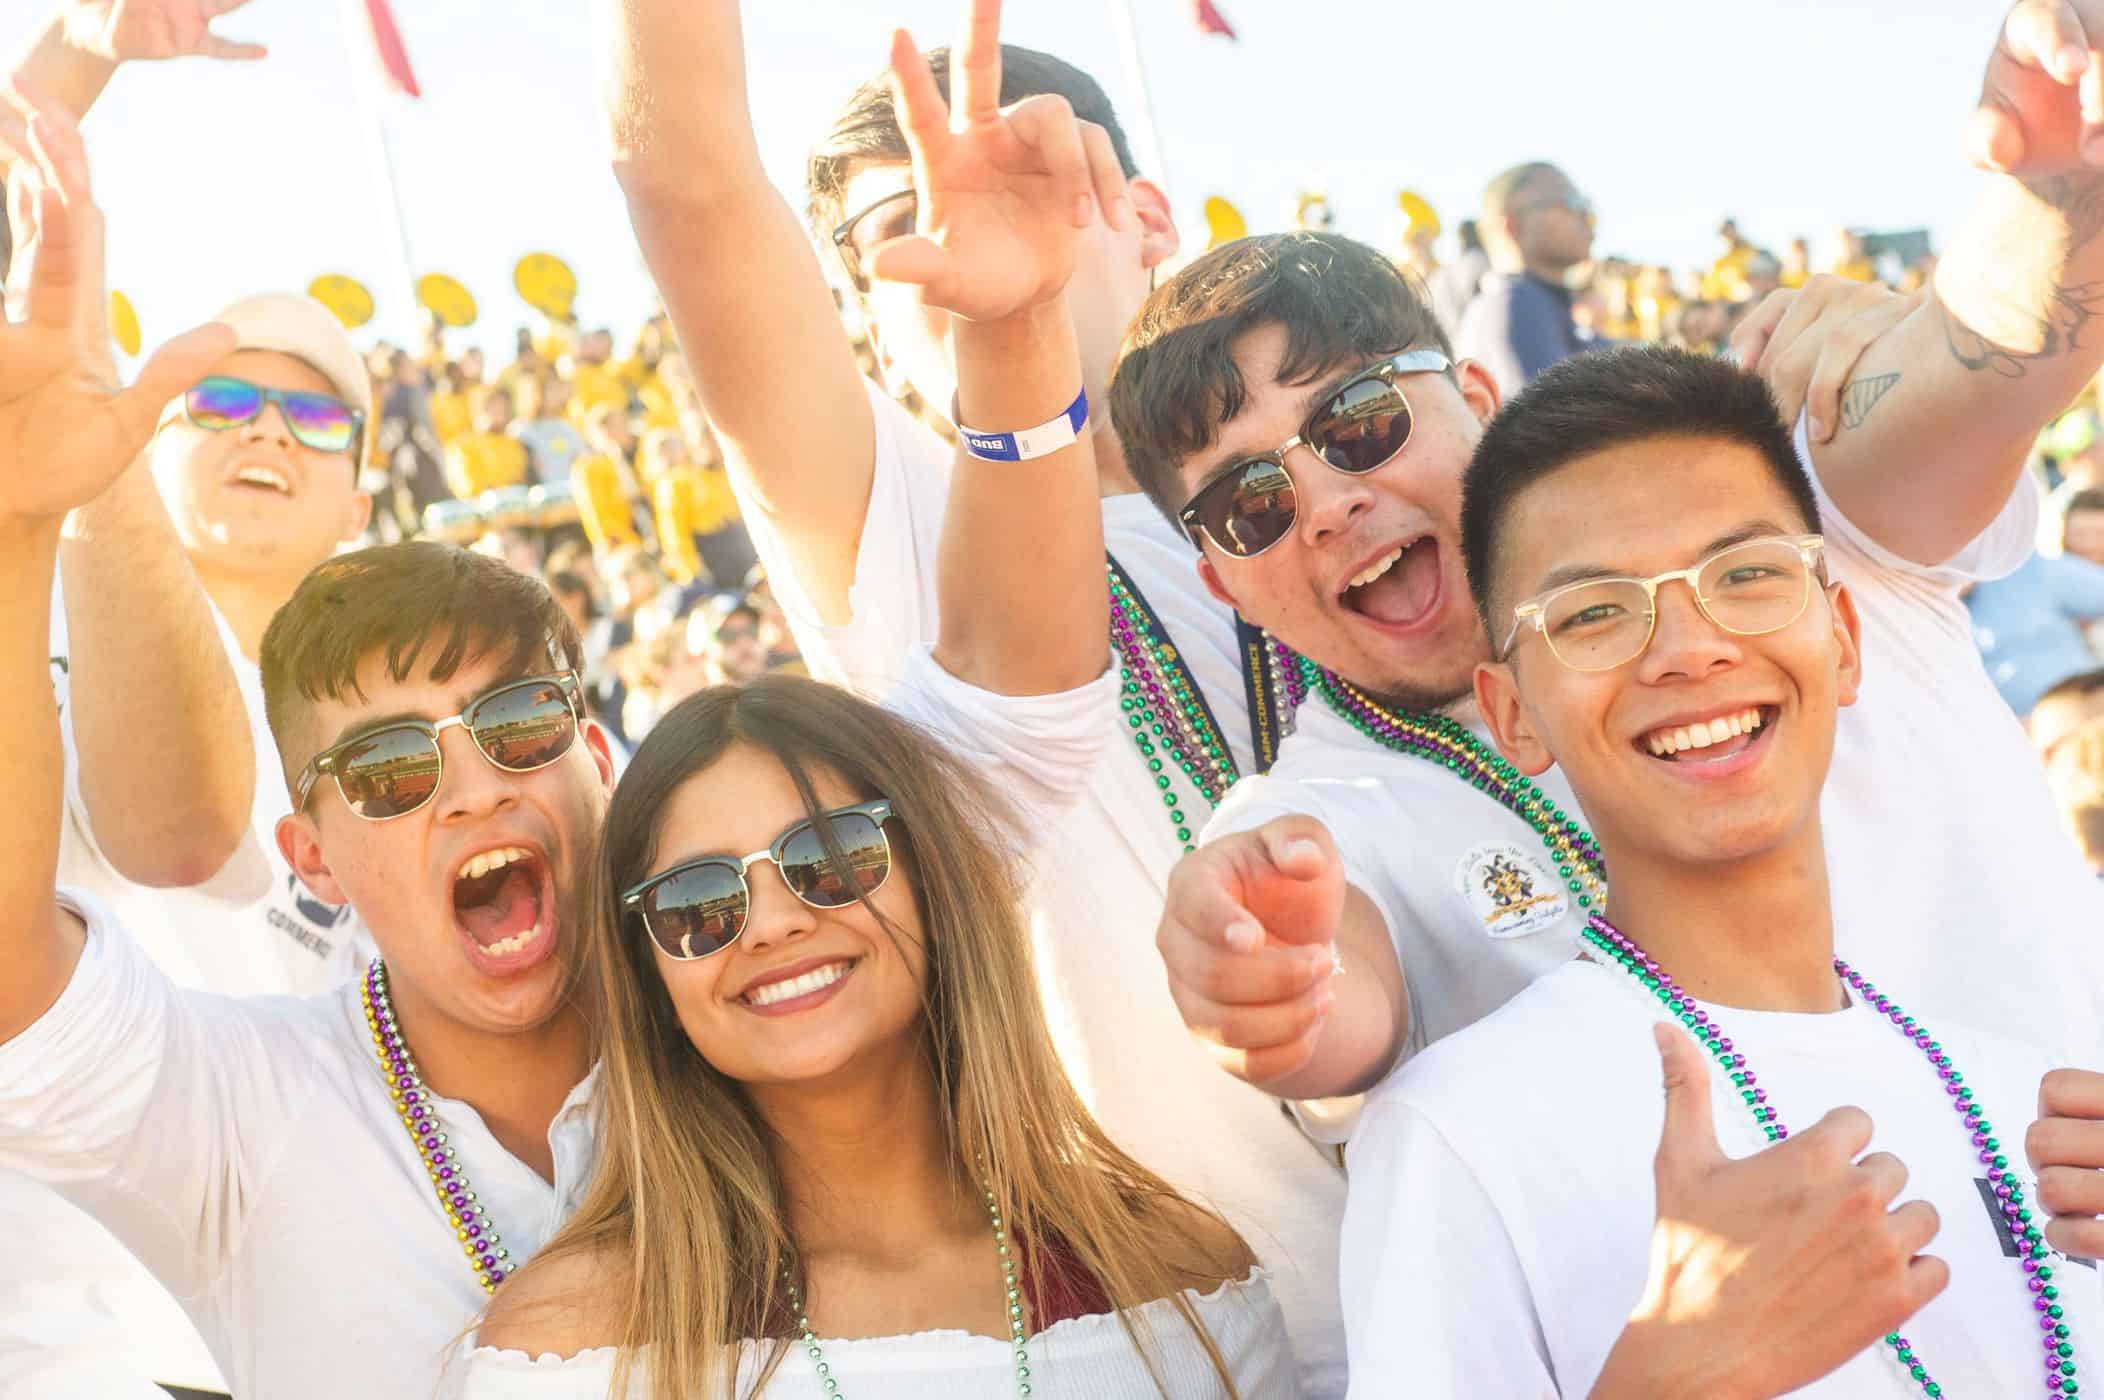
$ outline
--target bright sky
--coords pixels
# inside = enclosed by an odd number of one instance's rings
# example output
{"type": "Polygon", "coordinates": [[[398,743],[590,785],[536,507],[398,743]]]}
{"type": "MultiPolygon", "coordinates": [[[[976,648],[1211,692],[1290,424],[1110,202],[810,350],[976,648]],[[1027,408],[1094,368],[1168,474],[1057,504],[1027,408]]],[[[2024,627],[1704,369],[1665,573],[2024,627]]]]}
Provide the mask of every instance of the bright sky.
{"type": "MultiPolygon", "coordinates": [[[[1102,78],[1130,126],[1138,115],[1112,26],[1112,6],[1128,2],[1136,14],[1164,164],[1188,251],[1203,247],[1205,196],[1232,198],[1257,232],[1286,225],[1297,189],[1326,185],[1342,231],[1383,243],[1394,232],[1396,193],[1407,185],[1429,198],[1451,230],[1498,168],[1532,157],[1558,161],[1599,208],[1599,251],[1688,266],[1707,260],[1717,218],[1731,212],[1754,240],[1774,247],[1802,232],[1819,258],[1838,226],[1931,227],[1945,243],[1977,186],[1956,148],[2002,5],[1967,0],[1809,0],[1513,0],[1492,6],[1425,0],[1219,0],[1241,40],[1200,37],[1180,0],[1008,0],[1006,38],[1063,55],[1102,78]]],[[[121,73],[87,126],[99,198],[109,215],[112,283],[135,301],[149,346],[200,320],[233,296],[337,272],[363,280],[380,303],[374,331],[405,339],[414,326],[350,65],[372,61],[362,32],[347,45],[343,0],[257,0],[218,27],[273,48],[263,64],[163,63],[121,73]]],[[[526,251],[556,252],[578,271],[580,319],[628,333],[653,298],[602,152],[583,0],[394,0],[424,100],[382,100],[415,271],[455,275],[480,299],[482,319],[467,338],[496,346],[535,317],[512,292],[510,267],[526,251]]],[[[949,41],[960,0],[748,0],[746,18],[756,127],[770,169],[800,208],[801,154],[851,87],[882,67],[890,25],[904,22],[925,46],[949,41]]]]}

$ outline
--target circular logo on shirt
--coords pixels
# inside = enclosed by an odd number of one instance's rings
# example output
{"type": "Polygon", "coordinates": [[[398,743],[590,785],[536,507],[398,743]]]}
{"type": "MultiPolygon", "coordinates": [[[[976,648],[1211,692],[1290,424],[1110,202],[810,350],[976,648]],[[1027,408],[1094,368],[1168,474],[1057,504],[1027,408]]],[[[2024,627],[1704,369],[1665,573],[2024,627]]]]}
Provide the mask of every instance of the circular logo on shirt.
{"type": "Polygon", "coordinates": [[[1455,888],[1491,937],[1502,939],[1526,936],[1561,921],[1571,908],[1566,886],[1537,856],[1510,842],[1489,842],[1474,847],[1463,856],[1455,871],[1455,888]]]}

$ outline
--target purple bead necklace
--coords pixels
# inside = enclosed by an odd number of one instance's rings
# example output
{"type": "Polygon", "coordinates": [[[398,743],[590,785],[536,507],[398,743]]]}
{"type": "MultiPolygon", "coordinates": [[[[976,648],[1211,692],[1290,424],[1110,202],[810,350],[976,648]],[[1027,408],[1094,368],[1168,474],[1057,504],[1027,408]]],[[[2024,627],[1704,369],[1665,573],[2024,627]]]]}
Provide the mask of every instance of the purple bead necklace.
{"type": "MultiPolygon", "coordinates": [[[[1832,964],[1845,983],[1920,1048],[1935,1070],[1988,1177],[2013,1238],[2019,1242],[2021,1268],[2042,1335],[2045,1390],[2050,1400],[2061,1400],[2078,1394],[2077,1367],[2048,1247],[1975,1094],[1929,1031],[1838,956],[1832,964]]],[[[1769,1143],[1785,1139],[1789,1133],[1745,1057],[1713,1018],[1650,957],[1598,911],[1592,912],[1583,936],[1593,948],[1641,982],[1698,1040],[1726,1072],[1769,1143]]],[[[1903,1335],[1895,1331],[1883,1340],[1927,1397],[1944,1395],[1903,1335]]]]}
{"type": "Polygon", "coordinates": [[[493,1292],[512,1269],[509,1254],[475,1193],[437,1114],[432,1098],[400,1033],[388,993],[386,969],[381,959],[371,961],[361,985],[361,999],[377,1056],[398,1116],[421,1156],[441,1206],[485,1292],[493,1292]]]}

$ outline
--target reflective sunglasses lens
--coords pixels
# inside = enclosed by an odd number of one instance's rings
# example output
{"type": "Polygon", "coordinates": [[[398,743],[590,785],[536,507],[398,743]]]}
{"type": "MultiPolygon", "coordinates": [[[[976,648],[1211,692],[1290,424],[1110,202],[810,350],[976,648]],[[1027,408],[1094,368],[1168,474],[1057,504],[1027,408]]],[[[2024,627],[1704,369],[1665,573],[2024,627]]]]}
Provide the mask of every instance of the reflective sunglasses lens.
{"type": "Polygon", "coordinates": [[[355,414],[348,405],[330,396],[310,393],[291,393],[284,396],[282,406],[289,426],[295,438],[310,449],[331,453],[345,451],[352,445],[355,429],[355,414]]]}
{"type": "Polygon", "coordinates": [[[484,754],[499,767],[520,773],[549,765],[564,755],[576,738],[575,716],[559,684],[553,680],[531,682],[509,687],[478,700],[468,721],[471,733],[484,754]]]}
{"type": "Polygon", "coordinates": [[[1600,670],[1620,666],[1643,651],[1653,626],[1649,595],[1641,585],[1623,580],[1605,580],[1560,592],[1544,604],[1544,634],[1559,660],[1575,670],[1600,670]]]}
{"type": "Polygon", "coordinates": [[[333,764],[344,801],[362,818],[381,820],[406,814],[427,802],[439,786],[442,756],[431,735],[421,730],[406,727],[378,730],[339,750],[333,764]]]}
{"type": "Polygon", "coordinates": [[[195,426],[212,431],[221,431],[248,423],[258,416],[263,400],[257,387],[245,381],[214,375],[203,380],[189,389],[185,396],[186,415],[195,426]]]}
{"type": "Polygon", "coordinates": [[[1199,505],[1200,520],[1217,546],[1240,557],[1250,557],[1269,548],[1290,532],[1297,515],[1297,499],[1292,479],[1280,461],[1254,458],[1239,470],[1216,482],[1199,505]]]}
{"type": "Polygon", "coordinates": [[[780,860],[782,876],[794,894],[806,904],[821,908],[838,908],[878,889],[889,875],[890,851],[880,824],[865,813],[848,813],[832,817],[831,826],[847,873],[829,859],[815,825],[801,826],[782,843],[780,860]]]}
{"type": "Polygon", "coordinates": [[[1784,628],[1797,618],[1808,598],[1810,577],[1798,547],[1782,540],[1758,540],[1721,553],[1705,563],[1696,581],[1707,610],[1720,626],[1740,634],[1755,635],[1784,628]]]}
{"type": "Polygon", "coordinates": [[[648,889],[640,903],[645,925],[653,940],[670,957],[683,960],[701,958],[722,950],[737,938],[745,922],[749,904],[744,881],[733,866],[711,863],[683,869],[648,889]]]}
{"type": "Polygon", "coordinates": [[[1347,385],[1325,408],[1310,433],[1310,446],[1335,470],[1355,474],[1370,472],[1392,459],[1408,441],[1412,427],[1411,411],[1400,389],[1381,378],[1367,378],[1347,385]]]}

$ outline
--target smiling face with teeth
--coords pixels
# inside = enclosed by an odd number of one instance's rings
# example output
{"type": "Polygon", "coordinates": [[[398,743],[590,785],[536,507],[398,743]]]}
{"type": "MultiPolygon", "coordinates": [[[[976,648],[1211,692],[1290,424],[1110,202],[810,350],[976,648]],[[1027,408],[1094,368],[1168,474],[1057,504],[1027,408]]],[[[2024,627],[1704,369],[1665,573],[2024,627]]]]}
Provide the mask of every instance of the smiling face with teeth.
{"type": "MultiPolygon", "coordinates": [[[[1524,628],[1507,659],[1478,669],[1475,693],[1501,750],[1530,775],[1557,763],[1575,791],[1613,873],[1659,862],[1707,867],[1819,843],[1818,803],[1831,755],[1838,709],[1856,698],[1859,673],[1857,618],[1845,587],[1833,583],[1782,630],[1750,636],[1726,632],[1702,613],[1684,582],[1661,585],[1652,642],[1635,660],[1609,670],[1580,672],[1559,661],[1536,630],[1524,628]]],[[[1520,487],[1499,515],[1490,616],[1509,619],[1513,605],[1578,573],[1641,577],[1687,567],[1725,542],[1752,534],[1803,534],[1810,526],[1759,453],[1742,443],[1671,435],[1629,443],[1577,458],[1520,487]]]]}
{"type": "MultiPolygon", "coordinates": [[[[152,471],[183,546],[210,586],[215,577],[272,578],[290,585],[362,532],[370,511],[370,498],[357,488],[357,469],[352,452],[322,453],[300,443],[292,435],[276,405],[266,404],[255,422],[218,432],[197,428],[171,409],[151,448],[152,471]]],[[[342,396],[329,379],[304,361],[276,351],[238,350],[214,366],[211,373],[239,378],[267,388],[342,396]]]]}
{"type": "MultiPolygon", "coordinates": [[[[1291,533],[1263,553],[1241,559],[1204,544],[1197,567],[1214,595],[1292,647],[1376,695],[1411,708],[1435,708],[1467,694],[1472,670],[1488,649],[1468,591],[1459,548],[1460,481],[1482,426],[1500,405],[1496,387],[1481,367],[1464,360],[1451,374],[1413,373],[1398,379],[1413,412],[1409,441],[1393,460],[1361,476],[1334,471],[1310,450],[1297,449],[1287,457],[1298,509],[1291,533]]],[[[1237,459],[1272,450],[1301,430],[1310,413],[1364,365],[1343,363],[1303,384],[1279,381],[1288,346],[1285,328],[1275,322],[1248,332],[1232,351],[1248,395],[1241,411],[1220,429],[1212,446],[1177,467],[1188,497],[1237,459]]]]}
{"type": "MultiPolygon", "coordinates": [[[[715,1070],[747,1086],[808,1083],[851,1070],[904,1084],[899,1065],[922,1054],[927,966],[923,921],[903,840],[894,837],[892,873],[869,901],[900,934],[895,941],[869,907],[855,901],[837,908],[812,908],[794,896],[770,862],[756,862],[745,874],[752,896],[744,930],[727,949],[693,961],[672,960],[652,945],[653,956],[681,1026],[697,1051],[715,1070]]],[[[706,855],[733,855],[764,849],[784,830],[809,816],[789,770],[771,752],[737,742],[675,789],[660,817],[651,874],[706,855]]],[[[815,766],[809,774],[823,809],[869,800],[837,775],[815,766]]]]}

